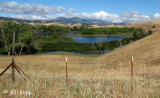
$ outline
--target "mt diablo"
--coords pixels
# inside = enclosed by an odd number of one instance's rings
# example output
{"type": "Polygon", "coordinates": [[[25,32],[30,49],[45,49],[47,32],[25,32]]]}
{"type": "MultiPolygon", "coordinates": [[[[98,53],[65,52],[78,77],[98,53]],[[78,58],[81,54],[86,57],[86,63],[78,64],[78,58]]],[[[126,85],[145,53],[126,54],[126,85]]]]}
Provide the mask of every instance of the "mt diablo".
{"type": "Polygon", "coordinates": [[[103,25],[108,25],[112,24],[117,25],[124,25],[127,23],[115,23],[107,22],[102,20],[94,19],[82,19],[78,17],[68,18],[63,17],[59,17],[54,19],[46,20],[29,20],[14,18],[4,17],[0,17],[0,20],[10,20],[19,22],[34,23],[51,23],[56,22],[64,24],[71,23],[71,24],[84,23],[94,24],[103,25]]]}

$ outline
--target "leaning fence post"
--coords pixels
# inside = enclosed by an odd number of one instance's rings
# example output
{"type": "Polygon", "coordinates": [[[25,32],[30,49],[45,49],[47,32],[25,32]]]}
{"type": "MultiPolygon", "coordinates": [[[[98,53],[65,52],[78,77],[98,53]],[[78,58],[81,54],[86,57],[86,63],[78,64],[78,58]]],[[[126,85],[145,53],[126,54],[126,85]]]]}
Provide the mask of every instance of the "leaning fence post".
{"type": "Polygon", "coordinates": [[[133,54],[131,57],[131,77],[133,77],[133,54]]]}
{"type": "Polygon", "coordinates": [[[23,72],[24,75],[27,76],[28,79],[28,77],[15,63],[14,57],[15,55],[15,32],[13,32],[13,39],[12,52],[12,63],[1,73],[0,74],[0,78],[11,66],[12,68],[12,73],[11,77],[13,82],[15,82],[15,70],[13,69],[16,69],[21,76],[20,70],[22,72],[23,72]]]}
{"type": "Polygon", "coordinates": [[[66,85],[68,82],[68,73],[67,62],[67,56],[66,58],[66,85]]]}

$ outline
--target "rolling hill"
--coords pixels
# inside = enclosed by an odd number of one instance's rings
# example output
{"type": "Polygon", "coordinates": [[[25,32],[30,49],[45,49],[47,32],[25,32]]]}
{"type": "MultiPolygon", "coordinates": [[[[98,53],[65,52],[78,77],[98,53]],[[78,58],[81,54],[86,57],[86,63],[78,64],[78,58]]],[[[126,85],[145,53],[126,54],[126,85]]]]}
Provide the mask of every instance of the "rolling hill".
{"type": "Polygon", "coordinates": [[[103,25],[124,25],[127,23],[111,23],[100,20],[92,19],[82,19],[78,17],[67,18],[63,17],[59,17],[54,19],[46,20],[30,20],[20,19],[14,18],[4,17],[0,17],[0,20],[9,20],[18,22],[33,23],[47,23],[45,24],[49,23],[53,23],[58,22],[56,23],[66,24],[70,23],[73,24],[84,23],[88,23],[88,25],[94,25],[92,24],[103,25]]]}
{"type": "MultiPolygon", "coordinates": [[[[64,98],[66,95],[72,97],[80,98],[88,95],[90,96],[95,94],[101,96],[110,96],[115,98],[121,96],[131,98],[140,98],[138,97],[153,98],[151,97],[160,98],[160,43],[159,45],[160,39],[160,32],[158,28],[154,28],[154,33],[151,35],[123,47],[118,48],[108,53],[103,54],[99,56],[86,56],[74,55],[69,53],[55,54],[32,55],[22,56],[15,56],[16,64],[28,75],[30,79],[29,80],[25,80],[16,73],[16,82],[14,83],[11,81],[10,76],[11,71],[8,70],[0,79],[1,83],[0,90],[3,91],[5,87],[20,89],[31,89],[33,98],[37,96],[37,92],[42,96],[53,97],[57,97],[64,98]],[[65,73],[66,65],[65,59],[67,55],[68,59],[68,71],[69,81],[66,86],[66,82],[65,73]],[[135,56],[134,57],[133,68],[133,78],[130,77],[131,65],[131,55],[135,56]],[[21,83],[26,85],[20,85],[21,83]]],[[[11,56],[0,56],[0,73],[10,64],[12,59],[11,56]]],[[[152,29],[152,26],[148,27],[142,22],[143,26],[140,24],[133,25],[137,28],[146,26],[145,30],[152,29]]],[[[4,98],[5,97],[13,97],[13,95],[5,95],[0,91],[0,97],[4,98]]],[[[154,23],[157,27],[159,24],[154,23]]],[[[21,96],[20,94],[16,96],[21,96]]]]}
{"type": "Polygon", "coordinates": [[[154,29],[159,29],[160,27],[160,20],[158,21],[149,21],[136,24],[128,24],[125,26],[129,27],[142,28],[145,30],[154,29]]]}

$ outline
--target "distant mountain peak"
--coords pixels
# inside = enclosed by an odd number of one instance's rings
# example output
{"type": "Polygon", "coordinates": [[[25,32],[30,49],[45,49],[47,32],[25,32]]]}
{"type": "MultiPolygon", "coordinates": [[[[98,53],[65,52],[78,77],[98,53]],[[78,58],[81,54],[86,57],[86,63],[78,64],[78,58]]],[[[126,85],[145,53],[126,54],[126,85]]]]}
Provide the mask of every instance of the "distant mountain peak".
{"type": "Polygon", "coordinates": [[[117,25],[125,25],[125,23],[110,23],[102,20],[94,19],[82,19],[78,17],[67,18],[65,17],[58,17],[54,19],[50,20],[30,20],[20,19],[12,18],[4,17],[0,17],[1,20],[10,20],[20,22],[25,22],[32,23],[30,22],[37,23],[51,23],[55,22],[64,23],[73,23],[71,24],[84,23],[96,24],[101,25],[108,25],[112,24],[117,25]]]}

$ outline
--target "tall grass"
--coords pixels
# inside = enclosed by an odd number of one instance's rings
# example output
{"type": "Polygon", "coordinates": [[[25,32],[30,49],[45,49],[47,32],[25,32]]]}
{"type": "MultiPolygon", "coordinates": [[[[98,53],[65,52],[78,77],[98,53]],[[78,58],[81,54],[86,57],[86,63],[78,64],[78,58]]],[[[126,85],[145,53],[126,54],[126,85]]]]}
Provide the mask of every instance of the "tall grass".
{"type": "MultiPolygon", "coordinates": [[[[87,77],[88,79],[83,78],[79,75],[75,76],[70,75],[69,80],[67,86],[65,80],[65,76],[57,76],[47,77],[44,75],[38,75],[38,82],[36,76],[30,76],[30,80],[28,81],[28,86],[24,84],[27,84],[27,82],[22,79],[21,80],[19,76],[14,85],[9,84],[10,80],[3,78],[3,81],[1,81],[0,90],[1,91],[5,89],[9,90],[16,89],[21,89],[29,91],[33,93],[29,95],[22,95],[24,96],[22,97],[27,96],[30,98],[34,97],[33,98],[37,97],[38,98],[41,96],[47,97],[72,98],[74,97],[79,98],[85,98],[83,97],[92,98],[106,98],[104,97],[111,98],[118,98],[116,97],[125,98],[152,98],[159,98],[160,96],[160,79],[155,77],[151,77],[147,74],[142,73],[144,74],[140,73],[135,75],[134,76],[133,82],[130,77],[125,75],[125,78],[119,78],[121,79],[116,78],[100,77],[87,77]],[[23,85],[18,85],[21,83],[23,85]],[[133,91],[132,89],[133,86],[133,91]]],[[[4,92],[0,92],[0,97],[7,97],[5,96],[11,97],[15,96],[18,97],[23,96],[19,94],[13,95],[8,94],[8,95],[2,93],[4,92]]]]}
{"type": "Polygon", "coordinates": [[[29,98],[32,98],[32,94],[30,82],[28,80],[28,88],[29,92],[31,92],[31,94],[29,96],[29,98]]]}

